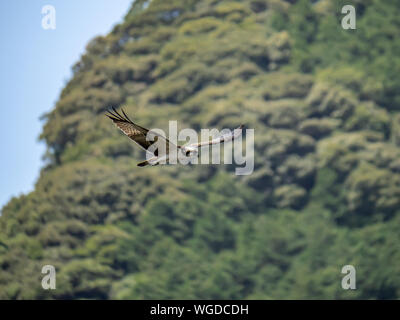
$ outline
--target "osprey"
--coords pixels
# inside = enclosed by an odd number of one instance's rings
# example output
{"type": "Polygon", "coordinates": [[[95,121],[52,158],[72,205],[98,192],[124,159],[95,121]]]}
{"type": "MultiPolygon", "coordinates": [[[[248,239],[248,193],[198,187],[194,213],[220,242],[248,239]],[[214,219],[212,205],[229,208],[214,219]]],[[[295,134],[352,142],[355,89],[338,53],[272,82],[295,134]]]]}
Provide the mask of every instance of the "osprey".
{"type": "Polygon", "coordinates": [[[156,149],[152,154],[154,156],[147,160],[136,164],[141,167],[148,165],[157,165],[166,161],[170,158],[170,152],[173,148],[183,153],[186,157],[193,158],[197,156],[199,148],[210,145],[217,144],[235,139],[240,135],[244,127],[242,124],[236,129],[228,134],[222,135],[214,139],[208,141],[197,143],[189,144],[182,146],[178,146],[172,143],[165,137],[161,135],[140,126],[132,122],[122,108],[122,116],[113,106],[111,111],[110,109],[106,115],[106,116],[111,119],[116,126],[126,135],[141,147],[148,152],[150,147],[160,139],[163,140],[165,147],[160,149],[156,149]],[[151,141],[147,136],[150,133],[155,138],[151,141]]]}

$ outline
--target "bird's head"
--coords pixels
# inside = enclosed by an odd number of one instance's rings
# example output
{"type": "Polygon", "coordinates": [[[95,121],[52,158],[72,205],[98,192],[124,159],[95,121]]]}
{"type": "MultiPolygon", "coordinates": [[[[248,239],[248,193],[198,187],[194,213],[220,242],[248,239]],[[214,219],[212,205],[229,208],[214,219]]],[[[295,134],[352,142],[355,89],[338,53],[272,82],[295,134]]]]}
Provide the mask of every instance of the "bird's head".
{"type": "Polygon", "coordinates": [[[198,151],[197,148],[191,148],[187,147],[183,150],[182,150],[186,157],[193,158],[197,156],[198,155],[198,151]]]}

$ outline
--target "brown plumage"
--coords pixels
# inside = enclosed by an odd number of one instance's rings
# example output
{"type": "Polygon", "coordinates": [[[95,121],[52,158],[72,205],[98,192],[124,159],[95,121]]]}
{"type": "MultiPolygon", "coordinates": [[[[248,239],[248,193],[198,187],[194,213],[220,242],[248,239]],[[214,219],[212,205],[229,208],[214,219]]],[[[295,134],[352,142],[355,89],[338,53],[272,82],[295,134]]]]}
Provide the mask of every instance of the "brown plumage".
{"type": "MultiPolygon", "coordinates": [[[[166,153],[170,152],[169,151],[169,145],[171,145],[170,141],[164,137],[152,131],[151,133],[154,135],[154,140],[150,141],[146,139],[149,130],[138,125],[131,121],[127,115],[121,107],[122,116],[113,106],[111,111],[110,109],[106,115],[106,116],[111,119],[114,123],[121,131],[145,150],[148,151],[148,148],[156,142],[160,138],[165,140],[166,149],[166,153]]],[[[155,156],[158,156],[158,148],[154,153],[155,156]]]]}

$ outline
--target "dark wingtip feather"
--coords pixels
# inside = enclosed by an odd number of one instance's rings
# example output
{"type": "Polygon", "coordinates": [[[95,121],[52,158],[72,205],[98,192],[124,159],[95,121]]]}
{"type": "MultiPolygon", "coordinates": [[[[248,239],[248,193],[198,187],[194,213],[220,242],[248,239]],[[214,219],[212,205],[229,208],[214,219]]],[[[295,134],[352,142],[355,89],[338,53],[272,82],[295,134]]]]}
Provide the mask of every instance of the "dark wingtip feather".
{"type": "Polygon", "coordinates": [[[106,116],[112,120],[115,121],[121,121],[117,118],[116,117],[113,113],[109,112],[109,114],[106,113],[105,116],[106,116]]]}
{"type": "Polygon", "coordinates": [[[108,110],[108,113],[110,113],[105,115],[107,116],[114,121],[126,121],[124,122],[128,121],[123,117],[116,111],[115,107],[110,107],[112,108],[108,110]]]}
{"type": "Polygon", "coordinates": [[[127,120],[132,123],[132,122],[125,112],[124,111],[122,107],[121,110],[126,119],[127,120]]]}
{"type": "Polygon", "coordinates": [[[113,108],[115,112],[119,117],[122,121],[127,121],[127,119],[126,119],[116,110],[114,109],[116,108],[113,108]]]}

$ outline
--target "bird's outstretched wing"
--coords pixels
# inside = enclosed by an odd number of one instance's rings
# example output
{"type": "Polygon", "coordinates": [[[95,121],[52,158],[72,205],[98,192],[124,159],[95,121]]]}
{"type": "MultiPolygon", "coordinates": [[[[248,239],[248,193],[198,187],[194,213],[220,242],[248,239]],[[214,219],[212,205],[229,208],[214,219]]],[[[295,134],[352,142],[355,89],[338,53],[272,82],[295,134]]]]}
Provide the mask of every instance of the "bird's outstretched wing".
{"type": "Polygon", "coordinates": [[[142,127],[132,122],[126,114],[122,108],[122,116],[113,106],[111,111],[110,109],[106,115],[106,116],[111,119],[118,128],[126,135],[144,149],[149,152],[148,148],[158,141],[158,139],[163,139],[163,142],[165,142],[165,149],[160,153],[158,148],[153,152],[155,156],[159,156],[170,153],[169,152],[170,147],[178,148],[173,144],[166,138],[159,134],[142,127]],[[153,142],[146,138],[149,132],[153,135],[154,139],[153,142]]]}
{"type": "Polygon", "coordinates": [[[242,134],[242,130],[245,126],[243,124],[239,126],[239,127],[227,134],[218,136],[217,138],[207,141],[205,141],[198,143],[191,144],[184,147],[190,147],[199,148],[203,146],[212,145],[230,141],[235,139],[241,135],[242,134]]]}

